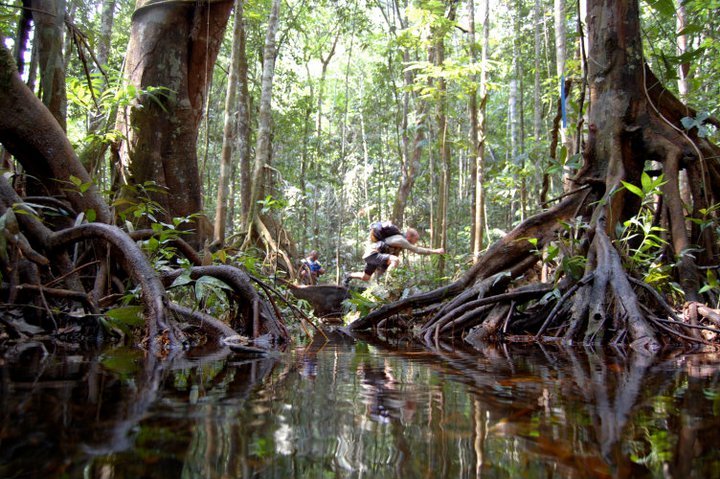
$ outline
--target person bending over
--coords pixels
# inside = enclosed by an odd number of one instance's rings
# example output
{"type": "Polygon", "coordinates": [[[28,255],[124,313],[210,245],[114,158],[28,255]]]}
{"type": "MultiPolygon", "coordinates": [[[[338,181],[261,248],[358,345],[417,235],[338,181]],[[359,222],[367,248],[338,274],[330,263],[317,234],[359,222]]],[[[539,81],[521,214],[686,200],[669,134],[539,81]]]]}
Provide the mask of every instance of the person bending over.
{"type": "Polygon", "coordinates": [[[375,241],[377,238],[371,235],[371,240],[363,257],[365,264],[365,268],[363,272],[353,272],[347,275],[344,280],[344,284],[346,287],[351,279],[359,279],[363,281],[369,281],[374,273],[377,277],[394,268],[399,264],[399,254],[404,250],[408,250],[418,254],[426,255],[437,254],[445,254],[444,248],[433,249],[421,247],[416,245],[419,239],[419,233],[413,228],[409,228],[403,233],[394,234],[385,238],[375,241]]]}

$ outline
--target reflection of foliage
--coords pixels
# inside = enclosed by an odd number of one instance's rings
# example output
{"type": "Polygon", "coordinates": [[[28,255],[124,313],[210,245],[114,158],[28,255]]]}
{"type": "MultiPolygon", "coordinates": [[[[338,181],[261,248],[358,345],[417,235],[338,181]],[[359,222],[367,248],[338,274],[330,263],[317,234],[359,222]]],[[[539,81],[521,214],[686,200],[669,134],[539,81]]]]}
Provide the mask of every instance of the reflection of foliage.
{"type": "Polygon", "coordinates": [[[118,348],[106,352],[102,354],[100,361],[104,368],[120,376],[121,378],[128,379],[137,373],[140,369],[142,364],[143,352],[137,349],[127,348],[118,348]]]}
{"type": "Polygon", "coordinates": [[[268,438],[264,437],[260,437],[255,439],[251,446],[251,453],[260,458],[267,458],[272,456],[275,450],[274,443],[268,438]]]}

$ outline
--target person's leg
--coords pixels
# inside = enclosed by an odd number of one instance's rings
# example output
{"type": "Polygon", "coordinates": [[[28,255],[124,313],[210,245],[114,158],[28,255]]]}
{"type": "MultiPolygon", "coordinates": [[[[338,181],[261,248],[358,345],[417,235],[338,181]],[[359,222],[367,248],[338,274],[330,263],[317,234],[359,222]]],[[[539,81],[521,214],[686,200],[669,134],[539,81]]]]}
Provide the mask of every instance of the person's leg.
{"type": "Polygon", "coordinates": [[[372,275],[381,264],[384,259],[380,257],[387,255],[382,255],[375,253],[364,259],[366,264],[365,268],[363,272],[353,272],[348,274],[345,278],[342,284],[348,285],[350,279],[358,279],[366,282],[369,281],[372,275]]]}
{"type": "Polygon", "coordinates": [[[372,277],[371,276],[364,272],[353,272],[348,274],[348,278],[355,279],[359,279],[365,281],[370,281],[368,280],[372,277]]]}

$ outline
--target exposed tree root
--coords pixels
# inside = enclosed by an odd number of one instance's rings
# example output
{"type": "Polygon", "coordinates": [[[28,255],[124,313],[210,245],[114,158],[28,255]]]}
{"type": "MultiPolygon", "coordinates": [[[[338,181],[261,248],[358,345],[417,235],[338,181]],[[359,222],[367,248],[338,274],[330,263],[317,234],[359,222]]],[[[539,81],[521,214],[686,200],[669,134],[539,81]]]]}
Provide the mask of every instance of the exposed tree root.
{"type": "MultiPolygon", "coordinates": [[[[195,249],[188,243],[181,238],[174,238],[170,243],[192,264],[195,266],[199,266],[203,265],[203,260],[195,249]]],[[[143,241],[161,235],[161,232],[150,229],[141,229],[143,230],[138,230],[128,233],[131,238],[135,241],[143,241]]]]}
{"type": "MultiPolygon", "coordinates": [[[[210,276],[218,279],[230,286],[239,306],[238,313],[231,323],[233,327],[251,337],[255,337],[265,334],[269,334],[276,338],[285,341],[289,340],[289,334],[273,309],[269,307],[267,302],[261,298],[255,289],[251,286],[249,276],[238,268],[226,265],[202,266],[189,268],[191,279],[197,279],[203,276],[210,276]]],[[[168,285],[187,270],[179,269],[162,274],[162,281],[168,285]]]]}

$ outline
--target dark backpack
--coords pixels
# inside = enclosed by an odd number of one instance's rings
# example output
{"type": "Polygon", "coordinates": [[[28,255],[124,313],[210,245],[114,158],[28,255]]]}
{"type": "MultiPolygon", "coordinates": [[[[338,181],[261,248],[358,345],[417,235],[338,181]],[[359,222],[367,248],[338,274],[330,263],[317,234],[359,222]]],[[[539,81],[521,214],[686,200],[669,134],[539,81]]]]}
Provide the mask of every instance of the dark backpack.
{"type": "Polygon", "coordinates": [[[392,253],[397,254],[393,252],[391,247],[385,243],[385,239],[391,236],[402,234],[399,228],[390,221],[379,221],[371,224],[370,231],[370,241],[376,243],[375,248],[379,253],[387,254],[392,253]]]}
{"type": "Polygon", "coordinates": [[[400,229],[390,221],[379,221],[371,224],[370,231],[370,240],[373,242],[383,241],[387,238],[391,236],[397,235],[401,233],[400,229]]]}

